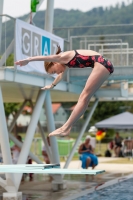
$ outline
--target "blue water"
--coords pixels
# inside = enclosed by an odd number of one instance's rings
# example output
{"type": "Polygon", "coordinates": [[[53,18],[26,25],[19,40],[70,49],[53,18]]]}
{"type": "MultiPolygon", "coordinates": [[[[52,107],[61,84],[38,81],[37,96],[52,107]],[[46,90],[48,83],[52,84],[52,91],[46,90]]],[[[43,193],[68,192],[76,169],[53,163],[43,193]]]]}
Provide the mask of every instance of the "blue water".
{"type": "Polygon", "coordinates": [[[87,195],[76,198],[75,200],[133,200],[133,178],[126,180],[122,182],[119,181],[119,183],[113,185],[100,190],[96,190],[95,192],[87,194],[87,195]]]}

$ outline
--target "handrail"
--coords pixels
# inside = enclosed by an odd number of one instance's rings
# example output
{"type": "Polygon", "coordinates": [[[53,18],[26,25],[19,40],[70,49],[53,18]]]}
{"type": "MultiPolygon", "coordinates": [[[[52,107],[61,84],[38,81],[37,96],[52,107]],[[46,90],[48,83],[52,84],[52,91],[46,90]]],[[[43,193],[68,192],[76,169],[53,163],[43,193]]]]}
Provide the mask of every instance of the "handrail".
{"type": "Polygon", "coordinates": [[[17,19],[9,15],[5,14],[0,14],[0,16],[5,16],[9,18],[14,20],[15,21],[17,19]]]}
{"type": "Polygon", "coordinates": [[[74,27],[76,26],[70,27],[56,27],[52,29],[54,30],[68,29],[73,29],[86,28],[102,28],[106,27],[104,28],[109,27],[118,27],[129,26],[133,26],[133,23],[129,23],[131,24],[113,24],[109,25],[111,24],[107,25],[100,25],[86,26],[80,26],[74,27]]]}

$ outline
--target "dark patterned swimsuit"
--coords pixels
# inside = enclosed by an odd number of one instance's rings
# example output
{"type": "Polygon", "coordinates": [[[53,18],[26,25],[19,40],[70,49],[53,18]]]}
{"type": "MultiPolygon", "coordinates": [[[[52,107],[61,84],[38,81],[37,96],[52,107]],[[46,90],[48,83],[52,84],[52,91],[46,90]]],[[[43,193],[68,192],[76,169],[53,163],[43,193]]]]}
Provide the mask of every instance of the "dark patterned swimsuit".
{"type": "Polygon", "coordinates": [[[87,149],[85,145],[83,145],[82,151],[88,150],[92,151],[92,147],[90,145],[87,149]]]}
{"type": "Polygon", "coordinates": [[[79,54],[75,49],[75,55],[66,65],[70,68],[82,68],[89,67],[94,68],[95,61],[96,62],[97,62],[101,64],[105,67],[107,68],[107,70],[111,73],[109,74],[113,73],[114,69],[113,64],[108,60],[103,57],[104,56],[98,55],[90,56],[86,56],[79,54]]]}

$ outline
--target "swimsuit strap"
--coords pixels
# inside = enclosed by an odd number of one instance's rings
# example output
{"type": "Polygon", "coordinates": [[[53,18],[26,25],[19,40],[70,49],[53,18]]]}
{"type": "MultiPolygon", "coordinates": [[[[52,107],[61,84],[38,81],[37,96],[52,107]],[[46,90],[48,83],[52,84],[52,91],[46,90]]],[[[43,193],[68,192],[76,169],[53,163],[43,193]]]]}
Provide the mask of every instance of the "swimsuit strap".
{"type": "Polygon", "coordinates": [[[75,51],[75,55],[74,56],[66,65],[67,65],[78,55],[80,54],[75,50],[73,51],[75,51]]]}
{"type": "Polygon", "coordinates": [[[79,54],[76,49],[75,51],[74,49],[75,53],[75,57],[76,55],[80,55],[79,54]]]}

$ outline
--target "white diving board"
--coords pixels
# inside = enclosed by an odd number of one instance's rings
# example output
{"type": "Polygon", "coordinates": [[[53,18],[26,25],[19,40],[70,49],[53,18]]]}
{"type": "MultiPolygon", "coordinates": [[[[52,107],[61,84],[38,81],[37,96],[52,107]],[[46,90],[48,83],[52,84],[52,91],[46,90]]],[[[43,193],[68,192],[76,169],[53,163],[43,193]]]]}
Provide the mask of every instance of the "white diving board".
{"type": "Polygon", "coordinates": [[[38,164],[34,165],[28,164],[18,164],[14,165],[0,165],[0,173],[31,173],[48,174],[83,174],[96,175],[105,172],[105,170],[96,170],[80,169],[64,169],[60,168],[60,164],[46,164],[48,165],[42,164],[38,164]]]}

